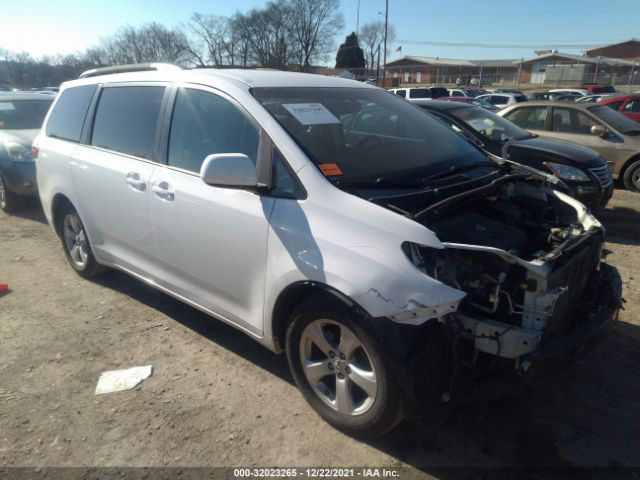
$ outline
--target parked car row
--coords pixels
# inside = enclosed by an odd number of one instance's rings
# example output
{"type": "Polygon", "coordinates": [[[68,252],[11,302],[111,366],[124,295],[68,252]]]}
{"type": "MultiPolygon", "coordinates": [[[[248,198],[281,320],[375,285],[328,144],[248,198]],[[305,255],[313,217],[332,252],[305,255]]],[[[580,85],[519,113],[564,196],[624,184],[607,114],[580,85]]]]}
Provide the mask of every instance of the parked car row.
{"type": "Polygon", "coordinates": [[[570,194],[595,211],[605,206],[613,194],[613,181],[605,160],[595,151],[573,143],[542,139],[522,129],[515,124],[493,113],[471,105],[455,104],[436,101],[434,102],[421,102],[419,105],[446,123],[453,129],[468,138],[482,148],[498,156],[505,156],[511,160],[548,172],[558,177],[568,186],[570,194]]]}
{"type": "Polygon", "coordinates": [[[584,103],[529,102],[512,106],[500,111],[498,114],[522,128],[542,137],[553,139],[567,140],[594,149],[606,160],[612,171],[614,178],[620,178],[627,189],[640,192],[640,124],[624,116],[605,105],[584,103]]]}

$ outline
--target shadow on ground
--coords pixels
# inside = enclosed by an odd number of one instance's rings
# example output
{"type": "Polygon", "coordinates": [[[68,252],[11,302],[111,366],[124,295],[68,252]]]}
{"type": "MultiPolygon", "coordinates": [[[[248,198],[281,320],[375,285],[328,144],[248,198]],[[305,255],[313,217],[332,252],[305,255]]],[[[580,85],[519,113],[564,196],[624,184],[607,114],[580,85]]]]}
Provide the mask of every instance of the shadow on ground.
{"type": "MultiPolygon", "coordinates": [[[[407,422],[386,438],[366,441],[369,445],[425,472],[444,479],[486,478],[496,472],[488,469],[504,468],[505,478],[545,478],[552,469],[603,467],[633,474],[626,467],[640,468],[640,386],[636,375],[640,368],[640,327],[622,320],[616,324],[603,341],[574,364],[536,381],[517,394],[505,395],[489,401],[469,403],[453,409],[446,418],[437,419],[435,428],[430,421],[407,422]]],[[[127,295],[161,312],[210,340],[293,384],[284,356],[273,354],[242,333],[122,273],[114,272],[97,280],[99,284],[127,295]]],[[[614,244],[640,245],[639,210],[614,203],[600,215],[614,244]]],[[[39,222],[45,221],[38,205],[18,215],[39,222]]],[[[625,318],[635,318],[632,311],[625,318]]],[[[602,470],[607,474],[613,470],[602,470]]]]}

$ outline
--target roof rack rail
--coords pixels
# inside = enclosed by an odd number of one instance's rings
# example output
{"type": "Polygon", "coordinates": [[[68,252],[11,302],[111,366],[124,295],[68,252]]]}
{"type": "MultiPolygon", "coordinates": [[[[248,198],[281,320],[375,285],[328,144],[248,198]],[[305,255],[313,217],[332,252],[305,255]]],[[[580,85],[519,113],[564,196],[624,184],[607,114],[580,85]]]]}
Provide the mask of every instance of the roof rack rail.
{"type": "Polygon", "coordinates": [[[165,63],[141,63],[139,64],[134,64],[118,65],[88,70],[80,74],[78,78],[86,78],[103,75],[132,72],[151,71],[173,71],[182,70],[182,68],[176,65],[165,63]]]}

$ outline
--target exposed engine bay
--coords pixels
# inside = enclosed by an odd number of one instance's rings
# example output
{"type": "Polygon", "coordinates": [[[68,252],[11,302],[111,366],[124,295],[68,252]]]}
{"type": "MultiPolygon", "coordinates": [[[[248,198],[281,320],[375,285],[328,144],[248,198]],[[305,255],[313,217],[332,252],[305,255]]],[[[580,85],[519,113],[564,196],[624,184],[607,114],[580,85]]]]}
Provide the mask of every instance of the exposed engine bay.
{"type": "Polygon", "coordinates": [[[517,176],[472,191],[448,197],[416,213],[413,218],[434,232],[443,243],[444,249],[432,248],[409,243],[404,244],[405,251],[414,264],[428,276],[466,293],[455,314],[445,316],[440,319],[452,330],[472,341],[476,351],[504,358],[514,359],[517,367],[520,357],[535,350],[545,337],[568,333],[587,315],[580,307],[589,284],[598,273],[605,231],[597,220],[572,199],[545,186],[517,176]]]}

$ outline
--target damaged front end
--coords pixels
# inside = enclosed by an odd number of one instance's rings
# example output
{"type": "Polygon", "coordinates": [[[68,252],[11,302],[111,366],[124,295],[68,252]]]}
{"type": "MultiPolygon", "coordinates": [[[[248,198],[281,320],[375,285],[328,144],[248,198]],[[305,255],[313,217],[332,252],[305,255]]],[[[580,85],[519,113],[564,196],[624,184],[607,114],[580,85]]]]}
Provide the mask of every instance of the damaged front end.
{"type": "Polygon", "coordinates": [[[413,218],[432,230],[443,243],[443,250],[407,242],[403,246],[405,253],[416,267],[427,275],[466,294],[456,311],[438,318],[446,327],[455,359],[464,358],[465,365],[491,368],[498,362],[511,365],[521,374],[529,375],[534,365],[551,356],[557,356],[580,347],[616,318],[621,296],[619,277],[614,269],[603,262],[604,228],[582,205],[569,197],[521,175],[510,175],[476,190],[448,197],[414,214],[413,218]]]}

